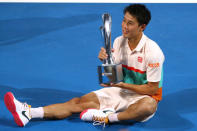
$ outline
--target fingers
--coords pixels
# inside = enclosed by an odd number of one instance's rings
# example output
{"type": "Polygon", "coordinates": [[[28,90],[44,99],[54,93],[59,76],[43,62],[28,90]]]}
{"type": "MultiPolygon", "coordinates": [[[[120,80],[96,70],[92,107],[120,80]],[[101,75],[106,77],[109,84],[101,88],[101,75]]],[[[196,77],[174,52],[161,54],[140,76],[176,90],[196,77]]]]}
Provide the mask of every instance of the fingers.
{"type": "Polygon", "coordinates": [[[100,84],[100,86],[105,87],[107,85],[103,84],[100,84]]]}
{"type": "Polygon", "coordinates": [[[101,47],[101,51],[106,52],[105,48],[103,47],[101,47]]]}
{"type": "Polygon", "coordinates": [[[100,86],[104,87],[108,87],[112,84],[102,84],[104,83],[100,84],[100,86]]]}
{"type": "MultiPolygon", "coordinates": [[[[101,49],[99,53],[98,57],[100,60],[104,60],[107,59],[108,56],[106,52],[105,48],[101,47],[101,49]]],[[[114,52],[114,49],[111,49],[112,52],[114,52]]]]}
{"type": "Polygon", "coordinates": [[[102,47],[99,53],[99,54],[98,58],[102,60],[107,59],[108,56],[106,52],[105,48],[102,47]]]}
{"type": "Polygon", "coordinates": [[[122,87],[124,83],[122,82],[118,83],[115,83],[103,84],[104,83],[100,84],[102,87],[122,87]]]}

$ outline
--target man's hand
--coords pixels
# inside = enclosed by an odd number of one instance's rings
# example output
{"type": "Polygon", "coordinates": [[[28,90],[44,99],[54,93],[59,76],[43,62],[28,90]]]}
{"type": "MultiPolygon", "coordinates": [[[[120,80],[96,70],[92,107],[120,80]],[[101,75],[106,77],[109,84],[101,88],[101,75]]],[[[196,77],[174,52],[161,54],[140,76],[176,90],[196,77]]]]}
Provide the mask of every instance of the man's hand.
{"type": "Polygon", "coordinates": [[[105,48],[102,47],[99,53],[98,58],[102,61],[106,59],[107,59],[108,56],[106,52],[105,48]]]}
{"type": "MultiPolygon", "coordinates": [[[[108,56],[106,52],[105,48],[102,47],[99,53],[98,58],[102,61],[106,59],[107,59],[108,56]]],[[[111,52],[114,52],[114,49],[111,49],[111,52]]]]}
{"type": "Polygon", "coordinates": [[[119,87],[121,88],[130,90],[135,92],[139,94],[146,95],[155,95],[157,92],[159,88],[159,82],[149,82],[146,84],[139,85],[126,83],[121,82],[116,84],[109,83],[111,84],[100,84],[101,86],[106,87],[119,87]]]}
{"type": "Polygon", "coordinates": [[[106,87],[122,87],[124,83],[122,82],[118,83],[115,84],[113,83],[107,84],[100,84],[101,86],[106,87]]]}

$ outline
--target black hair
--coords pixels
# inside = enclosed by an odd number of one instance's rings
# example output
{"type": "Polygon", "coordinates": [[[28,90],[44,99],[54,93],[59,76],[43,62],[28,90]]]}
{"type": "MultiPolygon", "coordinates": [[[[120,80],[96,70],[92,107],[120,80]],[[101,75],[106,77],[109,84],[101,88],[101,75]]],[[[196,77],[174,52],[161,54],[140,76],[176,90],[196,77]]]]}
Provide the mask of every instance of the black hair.
{"type": "Polygon", "coordinates": [[[132,4],[124,8],[124,12],[123,12],[125,15],[128,11],[128,13],[136,18],[139,24],[140,25],[144,24],[148,25],[148,24],[151,19],[151,14],[149,10],[147,9],[145,5],[141,4],[132,4]]]}

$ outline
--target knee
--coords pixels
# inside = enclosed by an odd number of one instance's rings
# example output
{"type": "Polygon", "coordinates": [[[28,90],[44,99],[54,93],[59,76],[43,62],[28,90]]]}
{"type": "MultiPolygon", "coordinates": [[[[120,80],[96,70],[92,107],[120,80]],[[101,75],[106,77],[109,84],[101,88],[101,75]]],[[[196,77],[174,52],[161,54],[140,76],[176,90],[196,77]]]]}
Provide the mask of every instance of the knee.
{"type": "Polygon", "coordinates": [[[69,101],[71,104],[79,104],[81,100],[81,98],[80,97],[76,97],[72,99],[69,101]]]}
{"type": "Polygon", "coordinates": [[[97,105],[96,103],[92,101],[87,101],[89,102],[82,102],[80,103],[80,107],[84,110],[89,108],[93,108],[98,109],[99,105],[98,107],[98,103],[97,105]]]}
{"type": "Polygon", "coordinates": [[[84,97],[78,98],[80,97],[76,97],[72,99],[68,102],[73,105],[73,108],[76,108],[77,105],[77,109],[86,110],[84,109],[90,108],[94,108],[95,107],[95,103],[93,101],[89,101],[83,98],[84,97]]]}
{"type": "Polygon", "coordinates": [[[157,107],[157,103],[153,98],[147,97],[143,99],[142,109],[145,113],[150,115],[154,113],[156,111],[157,107]]]}
{"type": "Polygon", "coordinates": [[[85,104],[90,104],[94,102],[90,101],[89,101],[85,99],[84,98],[84,97],[76,97],[70,100],[71,105],[72,104],[77,104],[79,107],[82,103],[82,105],[85,104]]]}

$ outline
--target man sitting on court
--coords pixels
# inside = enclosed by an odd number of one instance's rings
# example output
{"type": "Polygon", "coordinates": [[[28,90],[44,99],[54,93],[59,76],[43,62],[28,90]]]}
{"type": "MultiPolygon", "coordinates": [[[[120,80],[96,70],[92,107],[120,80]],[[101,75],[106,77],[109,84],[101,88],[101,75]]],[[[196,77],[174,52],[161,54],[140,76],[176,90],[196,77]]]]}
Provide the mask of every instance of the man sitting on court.
{"type": "MultiPolygon", "coordinates": [[[[80,113],[80,119],[86,121],[91,121],[97,124],[105,124],[127,120],[131,120],[135,121],[142,122],[149,120],[156,112],[158,103],[161,99],[162,93],[162,68],[164,60],[164,56],[162,51],[158,45],[143,33],[151,18],[150,12],[144,5],[140,4],[134,4],[127,6],[124,10],[124,15],[122,23],[122,36],[117,37],[114,42],[114,49],[113,56],[116,63],[121,63],[123,68],[124,81],[117,84],[113,84],[109,85],[102,84],[101,86],[106,87],[99,90],[94,91],[79,98],[74,98],[64,103],[55,104],[43,107],[33,108],[29,105],[21,102],[17,100],[11,92],[6,93],[4,98],[5,104],[10,112],[13,114],[14,119],[18,126],[24,126],[33,118],[62,119],[66,118],[70,116],[74,113],[80,113]]],[[[107,55],[105,49],[101,48],[98,58],[101,60],[107,59],[107,55]]]]}

